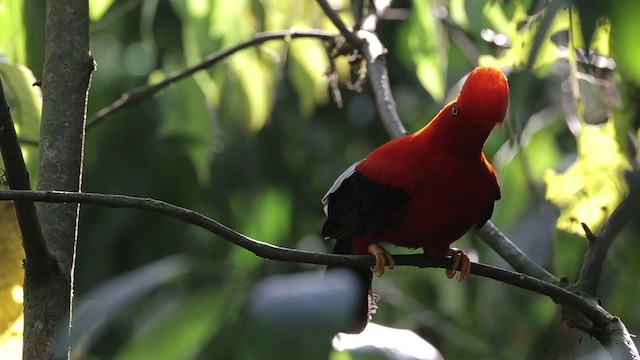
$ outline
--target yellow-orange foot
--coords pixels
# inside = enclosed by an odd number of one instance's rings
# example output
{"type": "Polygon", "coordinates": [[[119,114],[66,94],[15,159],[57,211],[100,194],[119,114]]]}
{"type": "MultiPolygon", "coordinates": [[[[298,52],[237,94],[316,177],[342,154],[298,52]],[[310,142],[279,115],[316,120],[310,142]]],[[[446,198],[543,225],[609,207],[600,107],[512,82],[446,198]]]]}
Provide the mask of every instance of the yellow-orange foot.
{"type": "Polygon", "coordinates": [[[395,265],[395,261],[389,251],[385,250],[380,244],[375,243],[368,246],[368,251],[375,256],[376,263],[370,270],[378,277],[382,276],[385,270],[385,266],[388,266],[391,271],[395,265]]]}
{"type": "Polygon", "coordinates": [[[464,280],[469,276],[470,272],[471,263],[469,258],[463,250],[455,248],[450,248],[447,255],[453,257],[453,263],[452,268],[444,270],[448,279],[455,278],[458,267],[462,268],[461,269],[458,275],[457,279],[459,282],[464,280]]]}

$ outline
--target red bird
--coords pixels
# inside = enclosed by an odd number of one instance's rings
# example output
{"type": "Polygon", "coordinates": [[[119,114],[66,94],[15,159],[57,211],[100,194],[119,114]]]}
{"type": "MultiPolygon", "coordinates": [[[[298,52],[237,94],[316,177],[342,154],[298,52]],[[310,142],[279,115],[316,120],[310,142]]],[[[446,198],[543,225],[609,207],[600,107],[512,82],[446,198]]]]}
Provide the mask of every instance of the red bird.
{"type": "Polygon", "coordinates": [[[449,103],[425,126],[413,134],[397,138],[375,149],[364,159],[350,166],[334,183],[322,200],[327,217],[321,232],[325,238],[337,240],[332,253],[338,254],[375,255],[377,264],[370,270],[365,268],[350,268],[360,279],[362,300],[357,311],[357,324],[346,332],[362,332],[375,308],[371,292],[372,271],[379,277],[387,265],[391,270],[395,264],[392,256],[379,243],[388,243],[413,249],[422,248],[425,254],[437,256],[454,256],[453,268],[446,271],[447,277],[453,278],[459,265],[462,269],[457,280],[463,281],[470,273],[470,261],[463,251],[449,246],[474,226],[480,227],[491,217],[495,201],[500,198],[499,182],[494,169],[483,153],[483,147],[492,130],[503,123],[509,102],[509,88],[506,76],[498,69],[491,67],[478,67],[470,73],[457,98],[449,103]]]}

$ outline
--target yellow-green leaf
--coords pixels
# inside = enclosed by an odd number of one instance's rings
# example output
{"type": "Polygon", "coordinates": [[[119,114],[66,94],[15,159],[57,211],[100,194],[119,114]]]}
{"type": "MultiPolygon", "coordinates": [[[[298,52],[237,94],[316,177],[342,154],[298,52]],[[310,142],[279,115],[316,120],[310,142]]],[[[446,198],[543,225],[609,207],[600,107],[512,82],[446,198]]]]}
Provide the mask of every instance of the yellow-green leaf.
{"type": "Polygon", "coordinates": [[[526,10],[523,5],[519,4],[515,8],[507,33],[512,43],[511,47],[497,59],[487,55],[481,56],[480,63],[486,65],[492,65],[504,68],[524,66],[528,64],[535,69],[547,66],[557,61],[562,55],[562,51],[552,40],[552,35],[565,31],[569,31],[573,37],[572,41],[575,48],[584,46],[580,29],[579,17],[576,11],[565,7],[560,9],[557,4],[533,15],[527,15],[526,10]]]}
{"type": "Polygon", "coordinates": [[[96,21],[100,20],[113,4],[115,0],[89,0],[89,16],[92,21],[96,21]]]}
{"type": "Polygon", "coordinates": [[[15,62],[26,63],[26,32],[24,28],[26,22],[22,22],[24,5],[23,0],[5,0],[0,2],[0,22],[2,25],[2,31],[0,31],[0,58],[6,57],[15,62]]]}
{"type": "Polygon", "coordinates": [[[239,104],[238,110],[246,116],[250,130],[255,131],[262,129],[266,122],[270,113],[273,96],[273,91],[272,74],[269,70],[268,65],[259,58],[255,52],[244,52],[236,54],[230,62],[230,63],[243,95],[242,104],[239,104]]]}
{"type": "Polygon", "coordinates": [[[613,122],[610,121],[603,125],[584,125],[578,138],[578,159],[563,173],[558,173],[553,170],[548,170],[544,177],[547,186],[546,198],[560,208],[561,213],[557,223],[558,228],[565,231],[580,234],[584,234],[580,223],[586,223],[593,231],[597,231],[619,203],[628,190],[623,176],[625,171],[631,168],[629,162],[621,151],[615,137],[613,122]]]}
{"type": "MultiPolygon", "coordinates": [[[[0,74],[11,111],[12,118],[18,135],[21,139],[37,142],[39,138],[39,131],[40,119],[42,108],[42,100],[40,88],[32,85],[37,81],[31,71],[24,66],[19,64],[10,62],[5,59],[0,59],[0,74]]],[[[22,149],[23,153],[31,178],[31,182],[35,184],[35,180],[37,173],[38,151],[37,146],[29,145],[25,145],[22,149]]]]}
{"type": "Polygon", "coordinates": [[[22,347],[22,319],[23,301],[22,297],[24,273],[22,262],[25,257],[21,242],[21,237],[12,201],[1,201],[0,206],[0,272],[3,276],[0,276],[0,358],[6,359],[19,358],[22,347]],[[16,353],[19,357],[10,357],[16,353]]]}

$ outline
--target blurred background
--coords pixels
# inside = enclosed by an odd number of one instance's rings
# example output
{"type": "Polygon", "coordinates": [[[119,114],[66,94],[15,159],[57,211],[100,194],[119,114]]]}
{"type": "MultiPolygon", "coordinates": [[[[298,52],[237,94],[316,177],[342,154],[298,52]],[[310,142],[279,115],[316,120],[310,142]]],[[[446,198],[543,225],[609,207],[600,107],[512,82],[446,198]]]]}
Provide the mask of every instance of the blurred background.
{"type": "MultiPolygon", "coordinates": [[[[580,221],[596,232],[627,192],[625,173],[637,167],[638,117],[640,66],[635,25],[640,9],[636,3],[575,1],[571,11],[564,1],[398,0],[363,2],[379,10],[377,33],[388,50],[386,58],[397,109],[409,132],[423,127],[449,98],[456,97],[461,79],[477,64],[499,65],[510,78],[512,96],[507,124],[493,133],[485,148],[502,181],[502,200],[498,202],[492,220],[530,257],[556,275],[575,282],[587,244],[580,221]]],[[[381,124],[369,82],[357,86],[359,62],[344,56],[331,59],[327,45],[317,39],[276,40],[243,51],[91,127],[87,132],[83,191],[151,197],[198,211],[257,240],[293,248],[329,253],[332,245],[320,238],[324,217],[319,200],[344,169],[390,138],[381,124]],[[329,86],[330,61],[339,80],[340,103],[329,86]]],[[[82,205],[76,262],[75,309],[79,311],[74,359],[193,359],[282,358],[282,353],[262,351],[268,330],[256,332],[247,305],[257,284],[271,276],[324,270],[319,266],[265,260],[199,228],[153,213],[82,205]]],[[[89,93],[89,117],[134,88],[159,81],[171,73],[196,64],[215,51],[246,41],[259,32],[294,28],[335,30],[316,2],[263,0],[91,0],[91,50],[97,64],[89,93]]],[[[446,359],[550,359],[599,358],[600,344],[585,334],[562,324],[558,307],[548,298],[474,275],[463,283],[446,280],[442,270],[401,267],[374,281],[374,291],[382,296],[374,323],[413,331],[434,345],[446,359]]],[[[39,79],[43,66],[44,3],[34,0],[1,0],[0,15],[15,36],[2,38],[0,57],[4,83],[11,74],[39,79]]],[[[639,221],[635,218],[614,242],[605,265],[599,295],[605,308],[622,319],[632,334],[640,331],[640,306],[636,293],[640,271],[639,221]]],[[[309,331],[277,335],[283,349],[304,339],[310,343],[303,358],[349,359],[358,355],[332,351],[330,337],[316,337],[309,331]]],[[[489,247],[470,233],[456,243],[484,263],[509,268],[489,247]]],[[[347,24],[353,24],[361,1],[331,1],[347,24]]],[[[20,131],[32,164],[36,133],[26,120],[20,131]]]]}

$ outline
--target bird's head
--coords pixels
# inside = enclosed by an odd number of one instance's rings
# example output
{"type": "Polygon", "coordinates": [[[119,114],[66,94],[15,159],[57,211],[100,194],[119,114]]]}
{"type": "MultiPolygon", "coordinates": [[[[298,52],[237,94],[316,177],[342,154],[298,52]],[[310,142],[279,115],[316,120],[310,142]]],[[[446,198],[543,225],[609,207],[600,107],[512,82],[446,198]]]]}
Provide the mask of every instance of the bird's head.
{"type": "Polygon", "coordinates": [[[456,101],[459,112],[464,112],[465,118],[475,123],[490,125],[493,127],[502,125],[505,118],[509,102],[509,86],[506,76],[498,69],[494,67],[481,66],[476,68],[470,73],[465,82],[456,101]]]}

